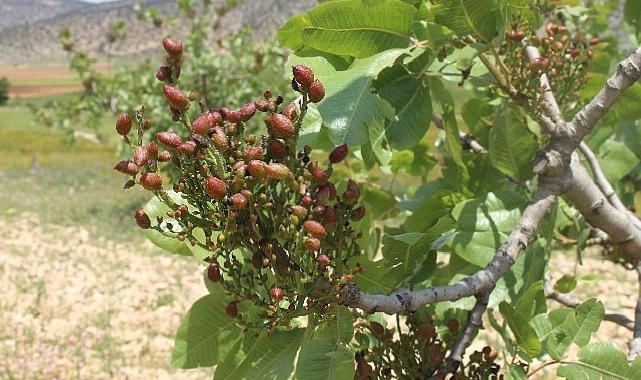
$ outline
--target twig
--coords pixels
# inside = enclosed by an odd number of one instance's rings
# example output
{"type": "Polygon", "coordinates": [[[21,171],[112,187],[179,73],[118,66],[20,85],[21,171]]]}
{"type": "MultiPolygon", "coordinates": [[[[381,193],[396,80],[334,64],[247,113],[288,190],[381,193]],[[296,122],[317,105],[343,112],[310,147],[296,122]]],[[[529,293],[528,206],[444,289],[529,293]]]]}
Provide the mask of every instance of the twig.
{"type": "MultiPolygon", "coordinates": [[[[479,154],[484,154],[488,151],[479,143],[474,138],[470,133],[466,133],[459,130],[459,137],[462,143],[467,145],[472,151],[479,154]]],[[[432,114],[432,120],[438,129],[444,130],[443,120],[436,114],[432,114]]]]}
{"type": "MultiPolygon", "coordinates": [[[[546,298],[551,299],[565,306],[572,308],[578,307],[581,303],[579,299],[571,295],[556,292],[553,288],[552,280],[549,272],[546,272],[544,279],[544,291],[546,298]]],[[[610,322],[617,324],[627,329],[632,331],[633,329],[634,322],[626,316],[622,314],[606,310],[603,319],[610,322]]]]}
{"type": "Polygon", "coordinates": [[[482,326],[482,318],[487,308],[492,288],[482,294],[477,296],[475,305],[471,311],[469,312],[467,321],[463,330],[457,339],[456,343],[454,344],[446,361],[444,366],[441,367],[437,373],[436,378],[443,378],[449,374],[454,374],[458,369],[462,360],[466,349],[478,331],[482,326]]]}

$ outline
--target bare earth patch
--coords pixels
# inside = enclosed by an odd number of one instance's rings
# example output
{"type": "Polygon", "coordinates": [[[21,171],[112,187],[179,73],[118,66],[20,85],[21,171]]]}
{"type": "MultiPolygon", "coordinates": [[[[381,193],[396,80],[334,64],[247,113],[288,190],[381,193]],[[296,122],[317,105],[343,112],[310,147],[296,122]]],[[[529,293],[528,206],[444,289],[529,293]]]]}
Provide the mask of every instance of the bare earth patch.
{"type": "Polygon", "coordinates": [[[93,238],[85,229],[42,225],[33,215],[24,215],[0,219],[0,331],[0,378],[35,379],[201,379],[210,377],[211,370],[175,370],[169,367],[173,338],[182,317],[190,305],[206,292],[198,265],[191,259],[167,255],[147,244],[126,245],[93,238]]]}

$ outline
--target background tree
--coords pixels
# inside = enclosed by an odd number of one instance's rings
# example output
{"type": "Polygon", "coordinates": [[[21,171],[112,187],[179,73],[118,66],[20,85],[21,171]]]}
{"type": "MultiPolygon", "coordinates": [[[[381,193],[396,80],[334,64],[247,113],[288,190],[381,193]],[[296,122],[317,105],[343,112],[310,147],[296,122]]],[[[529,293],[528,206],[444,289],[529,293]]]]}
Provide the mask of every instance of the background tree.
{"type": "Polygon", "coordinates": [[[9,98],[9,83],[8,79],[3,77],[4,78],[0,78],[0,105],[6,104],[9,98]]]}

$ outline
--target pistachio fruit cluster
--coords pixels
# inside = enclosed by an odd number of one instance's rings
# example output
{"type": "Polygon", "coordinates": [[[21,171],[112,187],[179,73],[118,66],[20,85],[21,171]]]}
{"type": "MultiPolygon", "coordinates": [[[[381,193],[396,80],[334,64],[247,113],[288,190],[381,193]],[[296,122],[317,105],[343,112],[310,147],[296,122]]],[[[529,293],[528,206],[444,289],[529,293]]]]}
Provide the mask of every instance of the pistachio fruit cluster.
{"type": "Polygon", "coordinates": [[[132,158],[118,163],[115,169],[132,177],[126,188],[138,185],[155,194],[170,210],[152,220],[142,209],[135,210],[135,221],[140,228],[149,229],[207,250],[208,280],[221,285],[231,300],[224,311],[247,327],[273,328],[279,325],[288,326],[293,318],[311,313],[323,314],[336,300],[338,292],[357,270],[348,266],[349,259],[361,252],[357,241],[361,234],[351,225],[365,216],[365,208],[359,205],[360,187],[355,181],[331,182],[333,168],[348,157],[347,145],[336,146],[325,160],[315,160],[309,146],[297,150],[297,140],[309,103],[322,101],[326,90],[310,68],[300,65],[293,67],[292,88],[299,93],[298,99],[283,107],[283,97],[275,97],[267,90],[259,100],[248,102],[238,109],[223,107],[209,110],[203,100],[199,102],[201,113],[193,114],[196,95],[183,92],[176,83],[182,58],[182,43],[166,39],[163,43],[169,63],[158,68],[157,77],[164,82],[163,91],[176,124],[183,131],[164,131],[150,137],[146,132],[151,122],[143,118],[144,109],[119,116],[115,129],[133,149],[132,158]],[[179,175],[167,187],[159,169],[161,165],[172,165],[179,175]],[[266,131],[261,137],[247,132],[259,129],[266,131]],[[131,132],[137,123],[137,135],[131,132]]]}

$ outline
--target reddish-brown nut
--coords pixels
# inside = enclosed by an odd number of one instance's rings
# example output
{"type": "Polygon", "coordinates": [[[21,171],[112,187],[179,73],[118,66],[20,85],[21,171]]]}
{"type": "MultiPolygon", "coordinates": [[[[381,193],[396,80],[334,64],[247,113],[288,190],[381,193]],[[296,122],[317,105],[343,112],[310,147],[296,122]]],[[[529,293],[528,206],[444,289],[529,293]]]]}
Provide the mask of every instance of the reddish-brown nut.
{"type": "Polygon", "coordinates": [[[163,82],[172,80],[171,79],[171,68],[167,66],[159,66],[156,72],[156,77],[158,80],[163,82]]]}
{"type": "Polygon", "coordinates": [[[319,185],[323,185],[327,183],[328,179],[328,175],[326,171],[317,167],[311,170],[311,175],[315,182],[319,185]]]}
{"type": "Polygon", "coordinates": [[[144,189],[151,191],[160,190],[162,187],[162,182],[161,178],[158,174],[154,173],[143,173],[140,178],[140,183],[144,189]]]}
{"type": "Polygon", "coordinates": [[[346,157],[348,153],[348,148],[347,144],[343,144],[334,148],[330,153],[329,155],[329,159],[332,164],[336,164],[342,162],[346,157]]]}
{"type": "Polygon", "coordinates": [[[287,147],[282,141],[278,139],[275,139],[271,141],[271,142],[268,149],[269,154],[274,158],[278,160],[280,160],[284,159],[287,155],[287,147]]]}
{"type": "Polygon", "coordinates": [[[252,101],[247,103],[240,108],[238,112],[239,112],[241,121],[245,122],[252,118],[254,115],[256,111],[256,107],[255,103],[252,101]]]}
{"type": "Polygon", "coordinates": [[[189,140],[178,146],[177,150],[184,154],[191,155],[194,153],[197,147],[197,143],[195,141],[189,140]]]}
{"type": "Polygon", "coordinates": [[[289,138],[295,135],[295,128],[291,120],[285,116],[281,114],[273,114],[270,119],[271,129],[274,135],[279,138],[289,138]]]}
{"type": "Polygon", "coordinates": [[[263,153],[263,149],[259,146],[251,146],[247,148],[246,148],[244,152],[243,153],[243,157],[246,161],[257,160],[262,160],[264,156],[263,153]]]}
{"type": "Polygon", "coordinates": [[[124,114],[119,115],[116,122],[116,130],[118,134],[123,136],[127,135],[130,131],[132,126],[132,120],[130,115],[126,113],[122,113],[124,114]]]}
{"type": "Polygon", "coordinates": [[[158,132],[156,135],[157,141],[161,144],[169,148],[176,149],[184,142],[180,137],[180,136],[175,133],[171,132],[158,132]]]}
{"type": "Polygon", "coordinates": [[[320,267],[323,268],[328,266],[331,264],[331,260],[330,259],[327,255],[323,254],[322,254],[318,256],[317,261],[320,267]]]}
{"type": "Polygon", "coordinates": [[[139,169],[138,166],[134,163],[130,161],[121,161],[113,168],[117,171],[121,173],[126,174],[133,176],[137,174],[139,169]]]}
{"type": "Polygon", "coordinates": [[[218,201],[222,199],[226,196],[228,191],[226,183],[222,180],[213,176],[209,176],[206,181],[205,186],[207,194],[212,198],[218,201]]]}
{"type": "Polygon", "coordinates": [[[170,105],[180,111],[184,111],[188,109],[190,105],[190,101],[188,96],[183,93],[182,91],[177,88],[167,84],[163,84],[163,90],[164,94],[170,105]]]}
{"type": "Polygon", "coordinates": [[[143,146],[139,146],[134,150],[133,155],[133,159],[134,163],[140,167],[146,165],[150,157],[149,151],[148,151],[147,147],[143,146]]]}
{"type": "Polygon", "coordinates": [[[365,216],[366,212],[366,208],[364,206],[360,206],[358,207],[352,211],[351,215],[351,219],[354,221],[359,221],[365,216]]]}
{"type": "Polygon", "coordinates": [[[219,282],[222,278],[219,265],[217,264],[210,264],[207,271],[208,279],[213,282],[219,282]]]}
{"type": "Polygon", "coordinates": [[[309,97],[309,100],[313,103],[319,103],[325,96],[325,89],[321,82],[319,80],[315,80],[309,87],[308,93],[309,97]]]}
{"type": "Polygon", "coordinates": [[[198,134],[203,136],[207,136],[208,131],[216,126],[218,122],[215,116],[214,112],[207,111],[201,114],[192,122],[191,129],[192,133],[198,134]]]}
{"type": "Polygon", "coordinates": [[[303,226],[306,231],[310,233],[313,237],[317,238],[321,238],[327,235],[327,233],[325,229],[319,222],[311,220],[308,220],[304,222],[303,226]]]}
{"type": "Polygon", "coordinates": [[[293,179],[293,174],[288,167],[282,164],[278,163],[272,163],[267,166],[267,173],[268,177],[276,180],[280,180],[293,179]]]}
{"type": "Polygon", "coordinates": [[[229,200],[233,208],[237,210],[245,209],[247,205],[247,198],[241,193],[237,193],[233,195],[232,195],[229,200]]]}
{"type": "Polygon", "coordinates": [[[164,38],[162,41],[163,47],[169,56],[176,58],[181,56],[183,52],[183,47],[182,42],[169,38],[164,38]]]}
{"type": "Polygon", "coordinates": [[[346,190],[343,194],[342,199],[344,203],[349,204],[353,204],[357,202],[360,196],[360,190],[358,186],[355,182],[350,179],[347,184],[346,190]]]}
{"type": "Polygon", "coordinates": [[[278,287],[273,287],[270,291],[270,295],[273,301],[279,301],[283,299],[284,297],[284,293],[282,289],[278,287]]]}
{"type": "Polygon", "coordinates": [[[147,151],[151,159],[156,159],[158,156],[158,147],[156,143],[152,141],[150,141],[147,146],[147,151]]]}
{"type": "Polygon", "coordinates": [[[291,102],[283,111],[282,114],[291,120],[294,121],[299,117],[300,113],[298,106],[295,102],[291,102]]]}
{"type": "Polygon", "coordinates": [[[229,142],[227,137],[223,130],[218,126],[211,129],[209,134],[212,140],[214,147],[218,150],[222,152],[226,152],[229,148],[229,142]]]}
{"type": "Polygon", "coordinates": [[[305,89],[309,88],[314,80],[314,75],[313,71],[309,67],[302,65],[297,65],[292,68],[294,79],[305,89]]]}
{"type": "Polygon", "coordinates": [[[162,162],[166,162],[170,160],[171,159],[171,155],[169,151],[164,151],[158,154],[158,161],[162,162]]]}
{"type": "Polygon", "coordinates": [[[315,238],[310,238],[306,237],[305,239],[304,237],[304,244],[307,249],[312,252],[316,252],[320,250],[321,246],[321,243],[319,239],[315,238]]]}
{"type": "Polygon", "coordinates": [[[149,229],[151,226],[151,222],[149,216],[141,209],[139,208],[135,210],[135,220],[138,226],[143,229],[149,229]]]}
{"type": "Polygon", "coordinates": [[[253,161],[249,161],[247,165],[247,169],[250,175],[258,179],[261,179],[266,177],[268,173],[268,166],[265,162],[258,160],[251,160],[253,161]]]}

